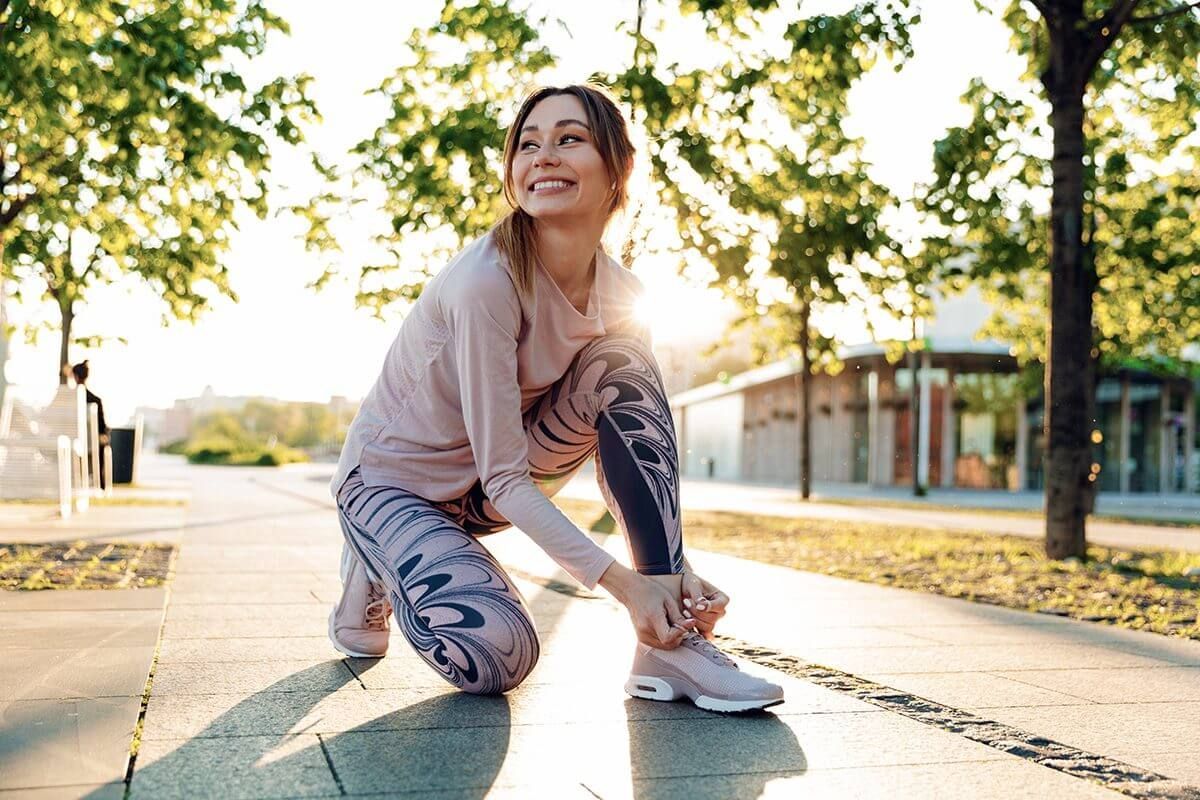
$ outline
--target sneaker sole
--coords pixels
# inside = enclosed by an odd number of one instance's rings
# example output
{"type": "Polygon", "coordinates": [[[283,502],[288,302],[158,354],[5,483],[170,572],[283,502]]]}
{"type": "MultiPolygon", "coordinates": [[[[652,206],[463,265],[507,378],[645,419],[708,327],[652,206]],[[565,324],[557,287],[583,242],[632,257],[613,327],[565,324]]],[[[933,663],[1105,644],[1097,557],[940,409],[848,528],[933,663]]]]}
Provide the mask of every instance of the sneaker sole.
{"type": "Polygon", "coordinates": [[[784,698],[741,700],[730,700],[711,697],[700,692],[691,685],[658,677],[631,675],[624,686],[625,692],[636,698],[666,702],[676,701],[685,697],[698,707],[707,710],[722,713],[740,713],[764,709],[782,703],[784,698]]]}
{"type": "Polygon", "coordinates": [[[334,620],[336,612],[336,606],[330,613],[328,623],[328,636],[333,647],[338,651],[350,657],[374,659],[383,657],[387,652],[373,654],[357,652],[341,644],[337,639],[334,633],[334,620]]]}

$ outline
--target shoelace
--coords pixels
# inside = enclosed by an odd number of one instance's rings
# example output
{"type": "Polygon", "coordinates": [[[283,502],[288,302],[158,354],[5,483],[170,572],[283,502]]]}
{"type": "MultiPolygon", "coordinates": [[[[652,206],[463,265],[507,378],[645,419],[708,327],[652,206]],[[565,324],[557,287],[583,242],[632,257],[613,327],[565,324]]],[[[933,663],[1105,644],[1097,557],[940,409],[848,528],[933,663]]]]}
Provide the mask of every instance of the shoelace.
{"type": "Polygon", "coordinates": [[[385,630],[389,627],[387,618],[391,611],[390,604],[385,593],[380,589],[379,585],[372,581],[368,593],[368,602],[364,610],[365,627],[370,630],[385,630]]]}
{"type": "Polygon", "coordinates": [[[682,643],[700,654],[714,661],[722,666],[738,669],[735,662],[721,650],[698,633],[691,633],[684,638],[682,643]]]}

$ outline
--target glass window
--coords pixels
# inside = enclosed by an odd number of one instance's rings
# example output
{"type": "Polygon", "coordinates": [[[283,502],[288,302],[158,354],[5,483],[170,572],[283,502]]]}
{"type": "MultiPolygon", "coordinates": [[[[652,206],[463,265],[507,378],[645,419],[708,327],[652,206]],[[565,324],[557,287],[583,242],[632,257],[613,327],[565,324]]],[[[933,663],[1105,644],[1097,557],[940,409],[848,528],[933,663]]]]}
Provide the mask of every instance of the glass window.
{"type": "Polygon", "coordinates": [[[975,373],[960,373],[953,376],[956,437],[958,444],[954,470],[955,486],[969,488],[1016,488],[1016,406],[1019,395],[1017,376],[1013,374],[975,373]]]}

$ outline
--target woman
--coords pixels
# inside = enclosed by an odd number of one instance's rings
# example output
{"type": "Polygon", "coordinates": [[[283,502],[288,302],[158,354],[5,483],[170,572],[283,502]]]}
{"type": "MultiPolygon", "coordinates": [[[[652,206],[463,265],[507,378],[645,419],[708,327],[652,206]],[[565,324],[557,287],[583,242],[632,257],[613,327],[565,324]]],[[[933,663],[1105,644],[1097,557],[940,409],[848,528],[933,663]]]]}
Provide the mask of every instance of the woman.
{"type": "Polygon", "coordinates": [[[753,710],[783,701],[780,687],[744,674],[707,639],[729,598],[691,571],[683,554],[678,496],[678,461],[671,415],[648,341],[631,314],[641,284],[599,247],[606,224],[625,203],[634,150],[619,109],[601,89],[580,85],[537,90],[523,103],[505,141],[504,191],[514,211],[434,276],[408,315],[350,430],[332,483],[347,544],[342,560],[343,596],[330,615],[330,636],[337,650],[355,657],[380,657],[386,652],[390,609],[409,642],[428,663],[453,684],[471,693],[501,693],[521,683],[538,660],[539,644],[530,612],[508,575],[476,538],[516,525],[574,577],[589,589],[601,584],[627,608],[639,641],[626,691],[638,697],[671,701],[686,696],[702,707],[723,711],[753,710]],[[549,500],[593,453],[605,502],[625,532],[636,572],[618,563],[566,518],[549,500]]]}

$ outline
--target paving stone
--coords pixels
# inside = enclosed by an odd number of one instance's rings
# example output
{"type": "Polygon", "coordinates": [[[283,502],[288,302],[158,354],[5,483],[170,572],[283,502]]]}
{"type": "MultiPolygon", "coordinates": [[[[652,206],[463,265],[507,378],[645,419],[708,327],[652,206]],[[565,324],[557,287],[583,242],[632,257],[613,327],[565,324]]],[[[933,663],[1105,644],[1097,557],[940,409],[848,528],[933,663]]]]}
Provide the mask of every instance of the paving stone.
{"type": "Polygon", "coordinates": [[[102,591],[61,589],[50,591],[0,591],[0,612],[71,611],[86,610],[90,611],[111,610],[154,610],[163,608],[166,589],[156,587],[137,589],[119,589],[102,591]]]}
{"type": "Polygon", "coordinates": [[[1115,753],[1113,756],[1152,771],[1200,787],[1200,761],[1195,750],[1188,750],[1182,747],[1168,752],[1139,753],[1115,753]]]}
{"type": "Polygon", "coordinates": [[[164,628],[164,636],[174,639],[224,639],[313,637],[326,634],[328,609],[319,606],[319,613],[297,616],[284,614],[256,619],[224,620],[168,620],[164,628]]]}
{"type": "Polygon", "coordinates": [[[283,574],[264,572],[231,573],[227,572],[208,574],[177,574],[172,589],[172,596],[200,593],[208,594],[227,591],[241,592],[248,591],[266,592],[278,589],[288,591],[326,588],[341,588],[336,576],[331,577],[308,571],[283,574]]]}
{"type": "Polygon", "coordinates": [[[286,798],[337,795],[339,790],[316,735],[303,734],[292,736],[202,738],[187,740],[151,740],[144,742],[139,752],[130,797],[157,800],[166,798],[232,800],[243,798],[286,798]]]}
{"type": "Polygon", "coordinates": [[[1200,701],[1200,667],[1156,667],[1152,668],[1115,668],[1103,670],[1027,670],[1009,673],[998,673],[1003,677],[1030,685],[1070,694],[1098,703],[1161,702],[1200,701]]]}
{"type": "MultiPolygon", "coordinates": [[[[434,736],[427,731],[350,732],[327,738],[327,748],[347,793],[446,789],[526,783],[545,774],[548,765],[585,783],[612,780],[614,765],[627,765],[633,778],[684,777],[701,770],[705,774],[780,771],[795,775],[818,764],[824,767],[926,763],[959,760],[1003,760],[1010,756],[892,715],[846,714],[777,717],[767,714],[753,717],[715,717],[569,725],[498,726],[494,728],[446,728],[434,736]],[[473,753],[465,763],[457,753],[473,753]]],[[[471,705],[467,695],[448,695],[430,702],[429,713],[435,716],[452,715],[454,705],[471,705]]]]}
{"type": "Polygon", "coordinates": [[[188,605],[174,604],[168,609],[166,618],[169,623],[188,621],[221,621],[270,619],[281,617],[326,620],[330,609],[318,603],[310,597],[310,602],[300,603],[251,604],[241,605],[188,605]]]}
{"type": "Polygon", "coordinates": [[[1166,703],[1090,704],[1084,705],[1048,707],[1020,707],[989,710],[988,716],[1000,722],[1033,731],[1074,747],[1100,754],[1151,752],[1180,749],[1200,753],[1200,702],[1166,703]]]}
{"type": "Polygon", "coordinates": [[[100,784],[124,779],[129,755],[129,746],[140,709],[141,695],[134,697],[69,700],[34,700],[0,703],[0,788],[47,787],[58,785],[100,784]]]}
{"type": "Polygon", "coordinates": [[[340,660],[316,661],[281,661],[272,662],[250,662],[233,664],[214,662],[176,663],[159,663],[155,673],[152,696],[223,694],[250,694],[260,692],[307,692],[334,691],[354,682],[354,676],[340,660]]]}
{"type": "Polygon", "coordinates": [[[355,682],[335,691],[260,692],[255,694],[153,695],[147,708],[144,738],[171,739],[305,733],[335,733],[360,728],[366,729],[387,727],[382,724],[372,724],[403,708],[454,689],[450,687],[419,687],[388,693],[365,691],[355,682]]]}
{"type": "Polygon", "coordinates": [[[224,640],[164,639],[160,646],[159,663],[225,662],[288,661],[316,661],[342,657],[330,644],[327,635],[309,637],[224,640]]]}
{"type": "Polygon", "coordinates": [[[81,797],[87,800],[123,800],[126,787],[122,781],[102,784],[81,784],[69,786],[41,787],[34,788],[28,787],[11,790],[0,789],[0,799],[4,800],[21,798],[23,800],[76,800],[81,797]]]}
{"type": "Polygon", "coordinates": [[[270,589],[246,588],[237,590],[229,589],[199,589],[171,594],[171,608],[181,605],[193,605],[208,606],[231,605],[251,607],[269,607],[275,605],[287,605],[311,603],[328,607],[341,592],[337,589],[284,587],[270,589]]]}
{"type": "Polygon", "coordinates": [[[69,649],[65,650],[6,648],[3,652],[3,667],[0,671],[0,701],[126,696],[143,693],[154,650],[153,645],[133,647],[111,647],[92,650],[69,649]]]}
{"type": "Polygon", "coordinates": [[[148,646],[152,648],[156,644],[162,623],[163,612],[160,607],[148,610],[130,609],[21,612],[17,611],[0,611],[0,650],[19,648],[32,650],[45,649],[73,650],[148,646]]]}
{"type": "Polygon", "coordinates": [[[640,800],[673,800],[678,797],[699,800],[738,797],[784,800],[801,797],[876,798],[883,800],[926,800],[933,797],[953,796],[981,800],[1043,800],[1047,797],[1065,800],[1118,799],[1120,794],[1048,769],[1014,760],[1001,762],[890,766],[838,770],[814,769],[792,777],[785,773],[766,773],[635,780],[631,791],[614,785],[612,793],[601,793],[604,798],[636,798],[640,800]]]}
{"type": "Polygon", "coordinates": [[[928,673],[866,674],[858,676],[883,685],[927,699],[961,709],[983,709],[999,706],[1027,706],[1078,705],[1088,700],[1059,691],[1053,691],[1021,682],[1020,677],[1028,673],[1012,673],[1013,679],[987,673],[928,673]]]}
{"type": "Polygon", "coordinates": [[[1051,645],[1028,649],[1002,645],[982,645],[956,646],[945,645],[937,647],[809,649],[799,654],[810,661],[855,674],[873,673],[1006,671],[1032,669],[1077,668],[1097,668],[1155,666],[1163,663],[1150,658],[1105,648],[1082,645],[1051,645]]]}

